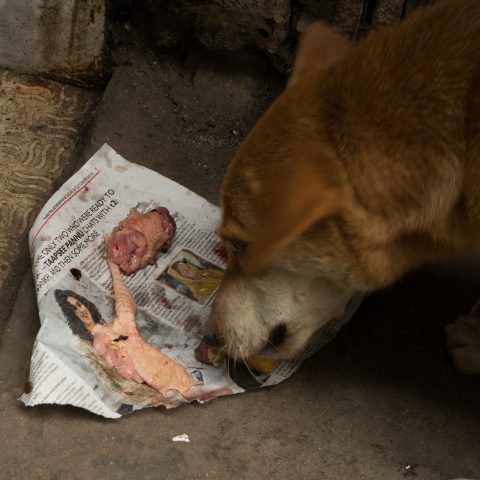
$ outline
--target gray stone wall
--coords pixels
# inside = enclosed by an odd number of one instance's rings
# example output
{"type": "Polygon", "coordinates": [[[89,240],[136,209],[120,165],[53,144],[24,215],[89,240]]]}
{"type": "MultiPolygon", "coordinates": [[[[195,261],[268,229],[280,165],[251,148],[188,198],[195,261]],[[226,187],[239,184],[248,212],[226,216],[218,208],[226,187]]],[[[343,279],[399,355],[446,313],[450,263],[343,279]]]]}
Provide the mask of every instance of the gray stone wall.
{"type": "Polygon", "coordinates": [[[21,72],[37,73],[81,84],[97,84],[104,72],[106,1],[111,18],[115,18],[118,12],[128,12],[126,24],[137,31],[153,47],[168,48],[195,41],[212,50],[231,50],[253,47],[263,50],[279,70],[286,72],[291,66],[295,44],[299,33],[310,22],[320,18],[330,22],[351,39],[357,39],[370,29],[379,28],[401,19],[418,6],[432,0],[0,0],[0,66],[21,72]]]}
{"type": "Polygon", "coordinates": [[[146,35],[155,47],[171,47],[183,42],[198,41],[209,49],[231,50],[247,47],[256,47],[266,52],[280,70],[287,71],[292,61],[294,48],[298,34],[307,24],[319,18],[323,19],[334,25],[351,39],[356,39],[372,28],[379,28],[401,19],[417,7],[432,0],[121,0],[110,4],[113,10],[118,9],[120,4],[125,9],[131,8],[129,21],[133,27],[146,35]]]}
{"type": "Polygon", "coordinates": [[[105,31],[105,0],[0,0],[0,66],[20,72],[43,74],[77,83],[86,84],[96,83],[103,73],[103,55],[105,31]]]}

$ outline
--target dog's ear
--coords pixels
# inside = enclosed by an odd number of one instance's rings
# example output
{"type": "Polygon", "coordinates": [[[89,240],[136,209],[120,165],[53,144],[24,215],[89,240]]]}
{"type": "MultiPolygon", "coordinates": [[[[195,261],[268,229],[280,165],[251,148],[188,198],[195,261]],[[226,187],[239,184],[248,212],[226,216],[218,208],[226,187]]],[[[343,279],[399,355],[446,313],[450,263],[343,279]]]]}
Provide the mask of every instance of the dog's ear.
{"type": "Polygon", "coordinates": [[[255,225],[255,229],[245,255],[243,265],[245,271],[251,273],[259,272],[269,265],[276,258],[295,240],[299,238],[307,229],[317,222],[340,212],[347,198],[345,184],[336,167],[328,162],[318,162],[318,160],[305,158],[298,161],[290,162],[284,161],[269,167],[265,173],[263,184],[257,200],[257,215],[255,225]]]}
{"type": "Polygon", "coordinates": [[[345,55],[351,46],[351,43],[341,34],[333,28],[324,22],[318,21],[308,26],[302,35],[298,47],[292,72],[288,86],[290,86],[313,71],[319,71],[327,68],[345,55]]]}

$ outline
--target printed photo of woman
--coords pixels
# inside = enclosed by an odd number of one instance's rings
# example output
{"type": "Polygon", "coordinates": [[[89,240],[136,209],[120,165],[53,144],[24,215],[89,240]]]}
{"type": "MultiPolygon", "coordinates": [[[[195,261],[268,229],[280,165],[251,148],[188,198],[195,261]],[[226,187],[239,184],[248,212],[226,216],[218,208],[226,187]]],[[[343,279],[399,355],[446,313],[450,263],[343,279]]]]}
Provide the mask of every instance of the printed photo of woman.
{"type": "Polygon", "coordinates": [[[73,334],[86,341],[91,343],[93,339],[90,332],[94,324],[104,324],[104,321],[96,306],[84,297],[77,293],[70,290],[61,290],[57,289],[54,293],[57,301],[73,334]]]}
{"type": "Polygon", "coordinates": [[[160,282],[174,289],[179,293],[201,304],[205,303],[218,287],[222,279],[224,273],[222,269],[193,253],[187,250],[182,250],[169,265],[166,270],[157,278],[160,282]]]}

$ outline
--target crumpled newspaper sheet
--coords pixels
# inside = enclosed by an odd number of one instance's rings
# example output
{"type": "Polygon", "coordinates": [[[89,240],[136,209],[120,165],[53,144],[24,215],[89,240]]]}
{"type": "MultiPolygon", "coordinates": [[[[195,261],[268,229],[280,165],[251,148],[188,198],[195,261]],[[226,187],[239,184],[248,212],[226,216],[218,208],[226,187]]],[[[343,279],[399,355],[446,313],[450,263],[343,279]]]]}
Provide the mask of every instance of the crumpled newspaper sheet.
{"type": "Polygon", "coordinates": [[[161,405],[172,407],[195,400],[202,402],[218,397],[276,384],[288,378],[308,356],[332,339],[337,332],[351,317],[361,301],[361,296],[352,299],[343,317],[326,325],[311,340],[302,354],[292,360],[278,362],[269,373],[252,372],[242,364],[227,359],[220,367],[205,365],[195,359],[194,350],[200,342],[204,323],[208,316],[225,264],[216,247],[219,240],[215,233],[220,213],[218,208],[182,186],[155,172],[125,160],[108,145],[104,145],[89,161],[56,192],[40,212],[30,232],[29,241],[41,326],[34,345],[30,369],[29,392],[22,395],[21,400],[28,406],[43,404],[70,404],[109,418],[119,418],[124,414],[147,407],[161,405]],[[72,306],[75,302],[87,310],[92,321],[107,324],[114,316],[114,301],[111,278],[104,255],[104,238],[125,218],[133,206],[144,212],[158,206],[167,207],[177,224],[177,232],[167,253],[160,254],[155,263],[123,279],[137,303],[136,325],[142,339],[185,368],[196,380],[195,394],[185,395],[175,391],[161,393],[148,385],[124,378],[109,366],[93,345],[92,339],[82,326],[82,318],[72,306]],[[215,272],[206,288],[182,278],[174,267],[177,262],[185,262],[204,272],[215,272]]]}

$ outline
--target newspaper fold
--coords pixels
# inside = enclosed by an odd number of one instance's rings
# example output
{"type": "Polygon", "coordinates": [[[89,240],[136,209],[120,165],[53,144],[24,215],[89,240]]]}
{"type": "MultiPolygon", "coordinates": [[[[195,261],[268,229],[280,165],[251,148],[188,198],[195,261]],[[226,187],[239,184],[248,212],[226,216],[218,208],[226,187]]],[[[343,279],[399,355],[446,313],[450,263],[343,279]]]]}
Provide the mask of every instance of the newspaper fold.
{"type": "Polygon", "coordinates": [[[106,144],[57,191],[40,212],[30,232],[29,241],[41,326],[35,342],[31,361],[30,376],[31,391],[22,395],[21,400],[28,406],[43,404],[70,404],[109,418],[120,418],[123,414],[147,407],[161,405],[172,407],[194,400],[203,402],[219,396],[243,392],[250,389],[277,384],[290,376],[304,359],[333,338],[341,326],[349,320],[360,303],[360,296],[352,299],[343,318],[329,323],[311,340],[304,352],[295,359],[279,362],[270,372],[257,375],[241,364],[233,364],[228,360],[218,368],[200,363],[195,359],[194,350],[200,343],[203,325],[208,315],[225,267],[224,261],[218,253],[215,230],[219,217],[219,209],[189,190],[157,173],[127,161],[106,144]],[[137,308],[136,320],[138,332],[143,340],[186,369],[195,380],[194,386],[188,395],[173,391],[162,393],[146,384],[122,377],[115,369],[111,368],[93,345],[92,337],[83,323],[78,308],[85,310],[93,323],[107,325],[115,316],[111,276],[104,255],[104,238],[125,218],[133,206],[143,213],[159,206],[166,207],[176,222],[177,230],[168,253],[161,253],[155,263],[123,279],[134,298],[137,308]],[[193,268],[202,272],[200,281],[185,274],[193,268]]]}

